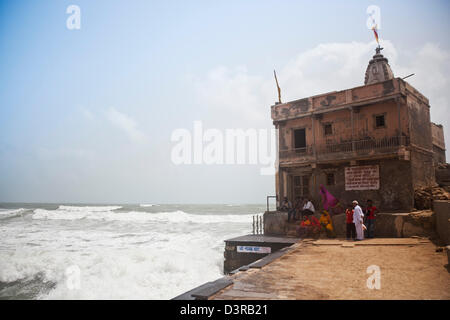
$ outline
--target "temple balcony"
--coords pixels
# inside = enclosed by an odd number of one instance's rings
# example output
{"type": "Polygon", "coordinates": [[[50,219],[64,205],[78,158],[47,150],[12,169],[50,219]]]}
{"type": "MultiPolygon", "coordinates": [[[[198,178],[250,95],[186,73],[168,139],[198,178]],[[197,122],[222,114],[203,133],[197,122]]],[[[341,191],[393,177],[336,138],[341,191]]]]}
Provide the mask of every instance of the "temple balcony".
{"type": "Polygon", "coordinates": [[[380,158],[393,157],[397,157],[405,160],[409,160],[409,151],[405,149],[409,144],[409,138],[404,136],[401,137],[396,136],[377,139],[367,139],[357,140],[339,143],[322,143],[308,146],[304,148],[286,149],[279,151],[279,161],[281,166],[286,166],[319,162],[329,162],[347,160],[356,160],[380,158]]]}

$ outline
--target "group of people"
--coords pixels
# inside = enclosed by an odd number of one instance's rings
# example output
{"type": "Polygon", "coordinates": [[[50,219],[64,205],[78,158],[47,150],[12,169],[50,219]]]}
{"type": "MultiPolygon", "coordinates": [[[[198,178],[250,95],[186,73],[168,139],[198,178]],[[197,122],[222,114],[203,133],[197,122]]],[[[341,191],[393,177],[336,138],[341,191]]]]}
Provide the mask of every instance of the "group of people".
{"type": "Polygon", "coordinates": [[[346,236],[348,240],[352,239],[357,241],[364,240],[364,230],[368,231],[367,232],[367,238],[373,238],[374,236],[375,221],[376,215],[379,211],[373,204],[372,200],[367,200],[367,205],[365,209],[365,215],[357,200],[354,200],[351,205],[350,204],[346,210],[346,236]]]}
{"type": "Polygon", "coordinates": [[[325,231],[327,237],[332,238],[336,237],[333,226],[332,220],[327,210],[323,210],[319,219],[318,219],[313,215],[304,215],[301,222],[296,228],[297,233],[298,237],[303,238],[309,236],[318,236],[323,231],[325,231]]]}
{"type": "MultiPolygon", "coordinates": [[[[299,237],[319,235],[322,230],[325,230],[327,237],[332,238],[336,237],[333,226],[332,220],[329,211],[324,209],[319,220],[314,216],[315,210],[314,206],[308,197],[301,198],[297,197],[294,206],[286,196],[283,200],[279,209],[288,212],[288,221],[302,219],[296,229],[299,237]]],[[[374,238],[374,232],[376,214],[380,211],[373,205],[372,200],[368,199],[364,211],[356,200],[349,204],[345,212],[346,216],[346,236],[348,240],[352,240],[359,241],[364,239],[364,230],[366,230],[367,238],[374,238]]]]}
{"type": "Polygon", "coordinates": [[[280,211],[288,211],[288,223],[291,219],[291,216],[294,221],[304,217],[305,216],[313,215],[315,212],[314,206],[310,200],[306,197],[300,198],[302,197],[297,197],[294,206],[290,200],[285,196],[281,204],[280,211]]]}
{"type": "Polygon", "coordinates": [[[300,238],[310,234],[319,234],[324,229],[328,237],[335,237],[332,221],[330,215],[327,210],[324,210],[321,215],[320,219],[318,219],[314,216],[315,212],[315,208],[311,200],[307,197],[297,197],[294,206],[290,200],[285,196],[279,209],[288,212],[288,222],[297,220],[301,220],[300,224],[297,228],[297,232],[300,238]]]}

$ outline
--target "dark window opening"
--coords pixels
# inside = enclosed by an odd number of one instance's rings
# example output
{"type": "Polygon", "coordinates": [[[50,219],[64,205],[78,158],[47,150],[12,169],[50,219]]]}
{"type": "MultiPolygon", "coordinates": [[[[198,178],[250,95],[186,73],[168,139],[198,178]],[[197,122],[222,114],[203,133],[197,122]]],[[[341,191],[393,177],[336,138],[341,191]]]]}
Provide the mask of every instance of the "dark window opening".
{"type": "Polygon", "coordinates": [[[309,176],[294,176],[293,179],[293,193],[294,199],[297,197],[302,197],[309,196],[309,176]]]}
{"type": "Polygon", "coordinates": [[[335,178],[334,173],[327,173],[326,175],[327,185],[335,185],[335,178]]]}
{"type": "Polygon", "coordinates": [[[305,151],[306,145],[306,140],[305,129],[298,129],[294,130],[294,148],[299,151],[305,151]]]}
{"type": "Polygon", "coordinates": [[[327,135],[332,135],[332,124],[325,124],[324,127],[324,134],[327,135]]]}
{"type": "Polygon", "coordinates": [[[375,116],[375,120],[376,128],[385,127],[385,116],[383,115],[377,115],[379,116],[375,116]]]}
{"type": "Polygon", "coordinates": [[[309,176],[302,176],[302,185],[303,189],[302,192],[303,196],[308,196],[309,194],[309,176]]]}

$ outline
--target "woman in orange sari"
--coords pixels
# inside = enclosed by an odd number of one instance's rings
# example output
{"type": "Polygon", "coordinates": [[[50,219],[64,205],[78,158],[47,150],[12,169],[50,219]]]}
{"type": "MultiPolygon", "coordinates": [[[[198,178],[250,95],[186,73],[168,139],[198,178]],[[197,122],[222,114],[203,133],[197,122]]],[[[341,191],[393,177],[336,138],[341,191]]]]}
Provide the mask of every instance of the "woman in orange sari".
{"type": "Polygon", "coordinates": [[[322,214],[319,220],[321,226],[325,229],[328,238],[333,238],[335,237],[334,229],[333,227],[331,218],[327,210],[323,210],[322,214]]]}

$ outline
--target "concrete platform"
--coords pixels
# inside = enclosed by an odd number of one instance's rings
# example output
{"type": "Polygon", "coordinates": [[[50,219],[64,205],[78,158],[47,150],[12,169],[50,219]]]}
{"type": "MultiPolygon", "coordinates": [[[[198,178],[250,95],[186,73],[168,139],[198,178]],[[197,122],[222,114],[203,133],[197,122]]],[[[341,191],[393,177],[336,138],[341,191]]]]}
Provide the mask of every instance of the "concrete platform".
{"type": "Polygon", "coordinates": [[[407,245],[405,246],[413,245],[417,245],[429,243],[429,240],[421,238],[373,238],[371,239],[365,239],[361,241],[344,240],[328,239],[322,239],[311,242],[314,245],[332,245],[353,247],[356,246],[388,246],[407,245]]]}
{"type": "Polygon", "coordinates": [[[280,251],[269,263],[263,264],[258,268],[249,267],[230,276],[232,283],[208,298],[218,300],[249,299],[257,300],[270,299],[366,299],[450,299],[450,279],[447,252],[440,250],[428,240],[417,238],[396,239],[373,239],[357,242],[342,240],[330,240],[302,241],[280,251]],[[367,287],[367,281],[372,274],[367,272],[369,266],[379,266],[381,289],[371,289],[367,287]]]}
{"type": "MultiPolygon", "coordinates": [[[[252,234],[225,240],[224,265],[224,274],[236,273],[236,270],[248,270],[250,264],[257,261],[282,249],[300,241],[300,238],[292,238],[276,236],[258,235],[253,235],[252,234]]],[[[264,260],[257,265],[263,264],[268,260],[264,260]]]]}

